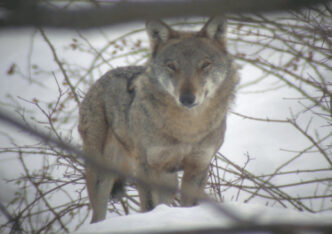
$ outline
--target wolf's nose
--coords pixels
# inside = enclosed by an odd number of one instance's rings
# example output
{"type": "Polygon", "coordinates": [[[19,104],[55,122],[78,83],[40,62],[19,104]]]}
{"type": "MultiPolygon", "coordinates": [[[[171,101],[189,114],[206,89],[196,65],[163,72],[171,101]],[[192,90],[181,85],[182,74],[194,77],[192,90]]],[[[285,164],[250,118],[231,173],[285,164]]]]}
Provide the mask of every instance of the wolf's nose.
{"type": "Polygon", "coordinates": [[[195,96],[191,94],[183,94],[180,96],[180,100],[181,104],[185,106],[190,108],[194,106],[195,98],[195,96]]]}

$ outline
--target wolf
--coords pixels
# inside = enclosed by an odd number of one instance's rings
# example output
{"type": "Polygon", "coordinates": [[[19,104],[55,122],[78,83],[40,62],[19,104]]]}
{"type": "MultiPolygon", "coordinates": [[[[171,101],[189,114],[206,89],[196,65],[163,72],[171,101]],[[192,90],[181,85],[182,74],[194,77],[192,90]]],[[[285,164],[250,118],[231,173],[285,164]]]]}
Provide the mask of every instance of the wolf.
{"type": "MultiPolygon", "coordinates": [[[[198,203],[197,198],[188,194],[204,194],[204,189],[207,179],[210,161],[223,143],[226,126],[226,116],[233,99],[238,81],[237,68],[226,48],[226,19],[220,16],[210,18],[200,31],[191,32],[174,30],[161,20],[151,20],[146,23],[146,30],[150,39],[151,55],[145,66],[134,66],[122,67],[109,71],[90,88],[80,106],[79,113],[79,130],[83,143],[83,151],[89,156],[102,163],[139,177],[152,179],[156,182],[170,186],[178,186],[178,171],[183,171],[181,186],[181,205],[190,207],[198,203]]],[[[98,222],[105,219],[108,200],[118,192],[123,190],[124,179],[116,175],[107,173],[93,165],[86,163],[86,181],[89,198],[93,213],[91,223],[98,222]]],[[[171,202],[175,194],[160,191],[137,183],[141,211],[149,211],[158,204],[171,202]]]]}

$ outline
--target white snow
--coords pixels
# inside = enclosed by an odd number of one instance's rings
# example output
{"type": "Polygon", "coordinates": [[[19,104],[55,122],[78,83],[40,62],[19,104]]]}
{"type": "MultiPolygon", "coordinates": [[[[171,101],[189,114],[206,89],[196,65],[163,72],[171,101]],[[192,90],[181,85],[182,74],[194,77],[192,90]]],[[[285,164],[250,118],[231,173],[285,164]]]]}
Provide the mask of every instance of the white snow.
{"type": "MultiPolygon", "coordinates": [[[[85,225],[75,232],[75,234],[90,233],[153,233],[159,231],[179,231],[208,228],[230,228],[238,223],[215,208],[218,204],[205,203],[194,207],[169,207],[165,205],[160,205],[150,212],[110,218],[98,223],[85,225]]],[[[232,202],[220,204],[220,207],[230,211],[242,220],[254,224],[280,224],[312,224],[316,225],[320,224],[325,225],[331,224],[332,214],[326,215],[301,212],[289,209],[267,207],[262,205],[239,203],[232,202]]]]}
{"type": "MultiPolygon", "coordinates": [[[[309,142],[294,129],[288,125],[272,123],[256,122],[229,114],[226,136],[221,152],[239,165],[244,165],[247,152],[253,159],[246,169],[258,175],[270,173],[294,156],[292,151],[299,151],[308,146],[309,142]],[[287,148],[290,152],[280,151],[287,148]]],[[[118,217],[112,217],[102,222],[81,227],[76,233],[98,233],[105,232],[110,233],[129,232],[134,233],[161,230],[180,230],[192,228],[217,227],[229,228],[233,224],[232,220],[209,206],[205,204],[196,207],[186,208],[171,208],[164,205],[160,205],[150,212],[118,217]]],[[[52,93],[53,89],[57,90],[53,76],[49,75],[34,75],[39,82],[43,82],[46,88],[35,87],[15,74],[10,76],[6,74],[10,66],[14,62],[20,66],[23,73],[27,73],[29,50],[29,46],[34,30],[27,29],[23,30],[10,30],[0,35],[0,55],[1,59],[0,70],[2,77],[0,81],[0,102],[5,102],[7,93],[15,97],[19,96],[30,101],[34,97],[45,101],[53,98],[52,93]]],[[[272,92],[248,94],[242,91],[238,93],[233,110],[249,116],[274,119],[285,119],[290,117],[290,110],[297,112],[300,105],[296,101],[289,101],[299,95],[293,90],[286,88],[272,92]]],[[[291,209],[272,208],[261,205],[237,203],[224,203],[221,207],[227,207],[245,219],[267,224],[284,222],[305,223],[332,223],[332,212],[327,215],[298,212],[291,209]]],[[[7,179],[15,178],[19,176],[21,168],[16,159],[10,153],[2,157],[0,161],[0,201],[6,203],[10,201],[17,189],[13,184],[7,183],[7,179]]],[[[61,58],[69,63],[78,64],[82,67],[88,67],[91,61],[85,56],[72,52],[74,56],[63,48],[64,44],[68,45],[76,34],[72,32],[46,31],[50,37],[61,58]]],[[[36,37],[33,51],[32,64],[36,64],[49,72],[57,68],[50,51],[45,42],[40,37],[36,37]]],[[[315,152],[308,152],[305,156],[300,158],[294,163],[287,165],[287,171],[321,168],[325,167],[327,161],[315,152]]],[[[317,173],[313,174],[295,174],[275,177],[273,183],[278,185],[287,183],[319,178],[317,173]]],[[[319,188],[314,184],[284,188],[293,197],[304,194],[312,195],[316,189],[323,190],[323,185],[319,188]]],[[[240,70],[243,83],[257,77],[254,70],[249,65],[240,70]]],[[[303,202],[311,208],[323,207],[330,208],[331,200],[315,200],[310,203],[306,201],[303,202]]],[[[276,84],[273,79],[266,79],[266,82],[261,82],[248,90],[265,90],[276,84]]],[[[113,38],[131,29],[122,27],[109,30],[105,34],[113,38]]],[[[94,47],[99,48],[99,40],[92,31],[88,36],[91,40],[94,47]]],[[[226,202],[232,200],[234,195],[234,189],[222,193],[226,202]]],[[[29,156],[29,169],[40,168],[37,160],[29,156]]],[[[15,135],[15,140],[22,139],[25,143],[32,138],[20,133],[15,135]]],[[[0,134],[0,145],[4,147],[10,145],[7,138],[0,134]]],[[[320,132],[325,123],[316,123],[311,129],[313,133],[317,128],[320,132]]],[[[14,131],[0,122],[0,131],[5,132],[14,131]]],[[[267,200],[256,198],[249,202],[258,202],[263,205],[267,200]]],[[[331,178],[331,171],[319,173],[326,178],[331,178]]],[[[239,200],[247,199],[247,194],[241,192],[239,200]]],[[[18,103],[28,109],[32,107],[21,101],[18,103]]],[[[304,118],[300,120],[304,127],[307,120],[304,118]]],[[[75,129],[74,141],[78,139],[77,133],[75,129]]],[[[51,200],[62,201],[57,194],[56,198],[51,200]]],[[[312,117],[311,113],[307,113],[304,117],[312,117]]],[[[58,75],[61,82],[62,75],[58,75]]],[[[139,26],[135,25],[134,30],[139,26]]]]}

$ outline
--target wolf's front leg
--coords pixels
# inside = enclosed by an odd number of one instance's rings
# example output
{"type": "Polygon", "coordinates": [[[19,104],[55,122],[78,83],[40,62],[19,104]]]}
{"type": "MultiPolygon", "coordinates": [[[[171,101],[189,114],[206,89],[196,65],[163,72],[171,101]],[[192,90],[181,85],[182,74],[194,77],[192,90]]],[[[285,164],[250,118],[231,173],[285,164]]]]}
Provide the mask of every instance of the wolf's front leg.
{"type": "MultiPolygon", "coordinates": [[[[156,205],[153,200],[152,193],[152,188],[150,185],[146,184],[137,183],[137,189],[139,193],[140,203],[141,211],[143,211],[143,212],[152,210],[155,206],[156,205]]],[[[151,179],[151,174],[149,170],[145,165],[143,167],[142,165],[137,168],[137,176],[145,181],[147,181],[151,179]]]]}
{"type": "Polygon", "coordinates": [[[208,166],[206,169],[200,170],[195,169],[192,167],[188,167],[184,169],[184,172],[182,180],[181,193],[181,205],[184,206],[193,206],[198,204],[198,202],[199,198],[201,198],[205,196],[204,189],[207,180],[208,174],[208,166]]]}

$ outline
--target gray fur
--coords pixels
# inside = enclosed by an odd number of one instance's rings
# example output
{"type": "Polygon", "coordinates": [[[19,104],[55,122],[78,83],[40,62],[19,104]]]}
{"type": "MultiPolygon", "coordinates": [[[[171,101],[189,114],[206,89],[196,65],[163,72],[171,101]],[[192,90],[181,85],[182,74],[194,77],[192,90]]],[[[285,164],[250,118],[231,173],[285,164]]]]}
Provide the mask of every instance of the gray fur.
{"type": "MultiPolygon", "coordinates": [[[[185,206],[191,206],[196,204],[197,200],[185,194],[203,194],[207,176],[208,169],[211,159],[223,143],[226,126],[226,115],[234,96],[234,90],[238,81],[236,69],[231,57],[225,49],[224,36],[225,31],[219,29],[225,28],[224,21],[211,19],[200,32],[180,32],[172,30],[164,23],[160,21],[147,23],[147,29],[152,45],[152,56],[145,67],[129,67],[119,68],[107,73],[92,86],[81,104],[80,111],[79,131],[82,137],[84,151],[101,162],[115,167],[143,178],[152,178],[159,183],[177,186],[177,171],[184,170],[181,190],[183,193],[181,203],[185,206]]],[[[105,218],[108,199],[113,186],[118,180],[117,176],[111,176],[90,165],[86,165],[86,178],[90,202],[93,210],[92,222],[98,222],[105,218]]],[[[170,203],[175,194],[166,194],[154,189],[148,188],[138,185],[142,210],[146,211],[161,203],[170,203]]]]}

